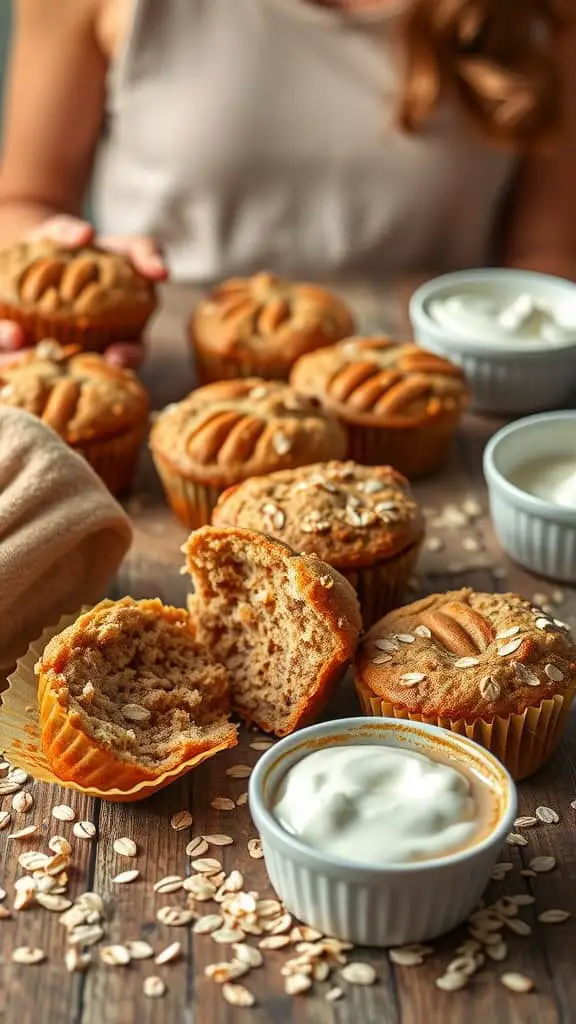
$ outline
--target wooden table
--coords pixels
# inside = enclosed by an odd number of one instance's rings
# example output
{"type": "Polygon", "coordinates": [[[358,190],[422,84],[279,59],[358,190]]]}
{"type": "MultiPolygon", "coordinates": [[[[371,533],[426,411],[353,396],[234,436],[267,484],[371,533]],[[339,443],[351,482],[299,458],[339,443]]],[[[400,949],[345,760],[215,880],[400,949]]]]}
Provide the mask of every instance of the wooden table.
{"type": "MultiPolygon", "coordinates": [[[[241,797],[247,782],[226,777],[225,768],[242,763],[254,764],[259,754],[249,746],[256,734],[242,731],[239,747],[217,758],[146,803],[116,806],[82,797],[69,790],[28,783],[35,804],[27,814],[13,813],[11,826],[0,833],[0,883],[9,893],[2,906],[12,906],[18,854],[27,849],[45,849],[48,838],[58,833],[71,838],[74,852],[69,887],[70,898],[92,889],[107,900],[105,944],[143,938],[159,951],[177,939],[183,947],[179,960],[158,968],[151,959],[116,968],[100,964],[98,945],[92,948],[93,964],[85,974],[66,972],[64,930],[56,914],[37,908],[14,912],[11,920],[0,920],[0,1019],[8,1024],[151,1024],[155,1022],[210,1024],[293,1022],[300,1024],[429,1024],[446,1021],[465,1024],[552,1024],[576,1021],[576,973],[573,968],[573,951],[576,946],[576,811],[570,805],[576,794],[576,730],[567,733],[556,756],[536,778],[520,785],[521,814],[532,814],[538,804],[557,809],[561,822],[527,829],[528,847],[507,847],[502,856],[516,868],[492,894],[534,892],[536,904],[521,911],[534,930],[528,938],[508,932],[509,958],[504,964],[489,963],[462,992],[443,993],[434,986],[462,937],[459,933],[433,944],[436,952],[419,968],[395,967],[382,952],[358,950],[349,955],[375,965],[379,981],[371,987],[341,985],[345,996],[336,1003],[326,1002],[325,993],[338,979],[315,986],[314,993],[293,997],[284,994],[280,967],[289,954],[286,950],[266,954],[265,965],[243,979],[258,999],[252,1010],[228,1006],[218,986],[203,975],[206,964],[230,957],[230,949],[186,928],[171,928],[156,921],[156,909],[167,904],[184,905],[183,894],[155,895],[152,883],[164,876],[191,873],[185,846],[194,835],[229,833],[235,844],[210,850],[228,869],[241,867],[247,888],[271,896],[262,861],[248,857],[246,841],[255,834],[246,805],[229,812],[218,812],[209,806],[216,795],[241,797]],[[98,836],[90,841],[72,837],[72,824],[52,820],[50,808],[63,803],[73,807],[77,819],[94,822],[98,836]],[[536,990],[527,995],[512,995],[498,980],[504,970],[520,971],[534,980],[536,990]],[[531,880],[517,873],[534,855],[551,853],[558,859],[556,869],[531,880]],[[12,964],[13,948],[23,945],[43,948],[47,959],[37,967],[12,964]],[[536,914],[547,908],[564,908],[575,916],[561,925],[537,925],[536,914]],[[130,836],[139,844],[136,860],[118,856],[111,848],[114,838],[130,836]],[[31,822],[42,823],[43,837],[9,842],[8,832],[31,822]],[[159,974],[168,986],[162,999],[143,997],[143,978],[159,974]],[[188,808],[194,817],[192,828],[177,832],[169,825],[172,814],[188,808]],[[111,882],[116,873],[136,865],[141,877],[124,887],[111,882]]],[[[541,592],[558,607],[558,616],[576,626],[576,591],[536,579],[509,562],[496,544],[486,512],[486,497],[480,469],[483,444],[499,423],[468,415],[458,438],[450,466],[439,476],[414,488],[428,514],[431,542],[420,567],[417,589],[420,594],[467,584],[481,590],[515,590],[528,596],[541,592]],[[447,506],[460,506],[466,497],[477,498],[484,512],[463,527],[440,526],[451,518],[447,506]]],[[[113,595],[154,596],[177,605],[185,601],[188,583],[179,573],[184,532],[167,510],[147,452],[133,495],[126,503],[136,526],[134,544],[114,588],[113,595]]],[[[190,293],[174,293],[155,329],[151,357],[144,373],[157,407],[183,396],[193,383],[181,326],[183,312],[192,301],[190,293]]],[[[391,324],[391,309],[382,300],[358,293],[352,296],[370,328],[391,324]]],[[[331,714],[356,709],[350,690],[340,694],[331,714]]],[[[0,809],[10,809],[12,796],[3,796],[0,809]]]]}

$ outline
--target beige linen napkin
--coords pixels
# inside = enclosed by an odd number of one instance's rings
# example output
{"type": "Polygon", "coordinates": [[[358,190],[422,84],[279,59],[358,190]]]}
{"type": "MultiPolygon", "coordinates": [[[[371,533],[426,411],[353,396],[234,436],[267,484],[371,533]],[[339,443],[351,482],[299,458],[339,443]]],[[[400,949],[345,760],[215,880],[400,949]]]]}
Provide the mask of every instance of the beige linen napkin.
{"type": "Polygon", "coordinates": [[[100,598],[130,545],[132,533],[129,519],[88,464],[37,418],[19,409],[0,407],[0,691],[13,664],[45,626],[55,623],[64,612],[71,612],[100,598]]]}

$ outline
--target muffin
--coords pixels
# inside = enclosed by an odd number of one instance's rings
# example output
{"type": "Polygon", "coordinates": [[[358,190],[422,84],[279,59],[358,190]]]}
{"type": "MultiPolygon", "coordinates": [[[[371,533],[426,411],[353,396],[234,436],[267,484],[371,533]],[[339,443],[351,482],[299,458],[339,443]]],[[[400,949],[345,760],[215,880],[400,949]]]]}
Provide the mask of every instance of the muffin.
{"type": "Polygon", "coordinates": [[[87,789],[130,791],[143,782],[171,780],[217,752],[237,744],[236,729],[229,721],[229,682],[227,670],[213,659],[208,648],[196,640],[187,611],[164,606],[159,600],[135,601],[129,597],[117,602],[103,601],[50,641],[37,665],[39,712],[42,748],[56,776],[87,789]]]}
{"type": "Polygon", "coordinates": [[[53,241],[45,239],[17,244],[0,253],[0,318],[15,321],[22,326],[31,345],[51,336],[65,344],[74,343],[87,350],[101,351],[114,341],[138,340],[156,306],[154,285],[138,273],[125,256],[88,246],[77,249],[66,248],[53,241]]]}
{"type": "Polygon", "coordinates": [[[193,533],[183,548],[194,588],[189,607],[196,624],[196,637],[230,675],[232,707],[244,720],[281,737],[314,720],[327,701],[354,654],[362,622],[355,592],[338,572],[313,555],[299,555],[284,544],[255,532],[236,528],[220,529],[207,526],[193,533]]]}
{"type": "Polygon", "coordinates": [[[235,526],[259,530],[284,541],[297,551],[317,555],[338,570],[356,590],[359,599],[365,627],[401,603],[407,582],[412,573],[424,533],[423,517],[411,494],[407,480],[389,466],[367,467],[350,462],[328,462],[274,473],[249,479],[225,491],[213,511],[212,521],[215,526],[235,526]]]}
{"type": "Polygon", "coordinates": [[[189,325],[189,337],[194,352],[198,381],[203,383],[239,377],[259,376],[270,379],[287,379],[292,365],[301,355],[349,336],[354,330],[353,315],[335,294],[317,285],[290,282],[265,271],[248,278],[235,278],[224,282],[198,304],[189,325]]]}
{"type": "Polygon", "coordinates": [[[147,393],[132,372],[111,366],[99,354],[82,352],[75,346],[63,347],[51,340],[45,340],[15,363],[0,368],[0,404],[22,408],[35,415],[54,430],[74,449],[83,455],[115,495],[127,490],[133,478],[141,444],[147,431],[149,406],[147,393]]]}
{"type": "Polygon", "coordinates": [[[196,390],[181,402],[170,406],[155,420],[150,439],[152,454],[172,509],[185,525],[194,528],[209,522],[211,512],[222,490],[249,477],[344,456],[347,443],[345,430],[335,418],[323,412],[313,400],[298,395],[286,383],[251,378],[215,383],[196,390]]]}
{"type": "Polygon", "coordinates": [[[515,594],[484,594],[465,589],[427,597],[389,614],[371,628],[360,647],[356,662],[356,688],[364,710],[368,715],[382,715],[431,723],[468,736],[488,748],[505,763],[515,778],[520,780],[536,771],[554,751],[568,717],[576,685],[576,646],[566,626],[515,594]]]}
{"type": "Polygon", "coordinates": [[[368,465],[390,464],[411,479],[436,470],[445,460],[462,411],[467,404],[469,395],[461,370],[449,362],[410,343],[396,342],[380,336],[367,338],[352,338],[301,357],[293,368],[290,381],[297,391],[318,398],[326,409],[345,423],[349,431],[349,458],[368,465]]]}

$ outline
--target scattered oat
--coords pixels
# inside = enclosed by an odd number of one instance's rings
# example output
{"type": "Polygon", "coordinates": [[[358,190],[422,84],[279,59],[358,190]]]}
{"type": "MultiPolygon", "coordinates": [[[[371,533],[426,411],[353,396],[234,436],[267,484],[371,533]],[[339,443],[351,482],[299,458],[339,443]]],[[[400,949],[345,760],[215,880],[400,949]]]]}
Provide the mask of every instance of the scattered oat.
{"type": "Polygon", "coordinates": [[[514,972],[509,972],[501,975],[501,983],[509,990],[516,993],[528,993],[534,988],[534,984],[533,980],[522,974],[514,972]]]}
{"type": "Polygon", "coordinates": [[[374,984],[377,978],[376,972],[373,966],[369,964],[361,962],[351,962],[342,968],[341,974],[344,980],[351,984],[364,985],[370,985],[374,984]]]}
{"type": "Polygon", "coordinates": [[[549,663],[545,665],[544,671],[546,675],[551,681],[558,682],[562,682],[565,678],[564,674],[556,665],[549,663]]]}
{"type": "Polygon", "coordinates": [[[73,827],[73,834],[78,838],[91,840],[96,836],[96,827],[91,821],[81,821],[75,823],[73,827]]]}
{"type": "Polygon", "coordinates": [[[183,880],[181,884],[186,891],[192,893],[196,900],[203,902],[213,899],[218,891],[216,886],[213,881],[204,876],[199,875],[195,875],[183,880]]]}
{"type": "Polygon", "coordinates": [[[525,836],[519,833],[509,833],[506,838],[506,844],[513,846],[528,846],[528,841],[525,836]]]}
{"type": "Polygon", "coordinates": [[[218,796],[211,801],[210,805],[212,809],[219,811],[231,811],[235,809],[236,805],[233,799],[226,797],[218,796]]]}
{"type": "Polygon", "coordinates": [[[514,822],[514,827],[519,828],[527,828],[532,827],[538,824],[538,818],[533,816],[522,816],[517,818],[514,822]]]}
{"type": "Polygon", "coordinates": [[[225,834],[216,834],[212,835],[206,835],[201,837],[207,844],[218,846],[225,846],[232,845],[234,842],[233,838],[225,834]]]}
{"type": "Polygon", "coordinates": [[[157,912],[156,917],[159,922],[168,926],[175,927],[181,927],[190,924],[196,916],[192,910],[171,906],[167,906],[160,908],[157,912]]]}
{"type": "Polygon", "coordinates": [[[332,1002],[339,1000],[343,995],[343,990],[337,986],[332,988],[326,993],[325,998],[327,1001],[332,1002]]]}
{"type": "Polygon", "coordinates": [[[270,740],[258,740],[250,743],[250,748],[257,751],[264,751],[270,749],[274,745],[274,741],[270,740]]]}
{"type": "Polygon", "coordinates": [[[126,884],[130,883],[134,881],[138,878],[140,874],[139,870],[135,869],[131,869],[120,873],[113,877],[111,881],[116,884],[126,884]]]}
{"type": "Polygon", "coordinates": [[[418,637],[429,639],[432,637],[432,633],[430,629],[426,626],[422,624],[415,627],[414,632],[418,637]]]}
{"type": "Polygon", "coordinates": [[[427,538],[425,542],[425,546],[427,550],[434,553],[442,551],[444,547],[444,543],[441,538],[436,536],[432,536],[427,538]]]}
{"type": "Polygon", "coordinates": [[[236,806],[239,807],[246,805],[248,802],[248,792],[243,792],[238,798],[236,802],[236,806]]]}
{"type": "Polygon", "coordinates": [[[222,993],[225,1000],[231,1005],[241,1007],[252,1007],[255,1003],[255,997],[247,988],[241,985],[227,982],[223,984],[222,993]]]}
{"type": "Polygon", "coordinates": [[[72,902],[63,895],[55,894],[48,892],[37,891],[35,895],[36,902],[45,909],[51,912],[58,913],[62,913],[66,911],[72,906],[72,902]]]}
{"type": "Polygon", "coordinates": [[[262,949],[274,950],[282,948],[290,944],[290,937],[287,935],[268,935],[259,942],[259,947],[262,949]]]}
{"type": "Polygon", "coordinates": [[[498,651],[499,656],[506,656],[516,652],[521,645],[523,641],[522,637],[511,640],[502,646],[498,651]]]}
{"type": "Polygon", "coordinates": [[[14,963],[25,965],[32,965],[40,963],[45,959],[46,955],[43,949],[25,946],[21,946],[13,949],[11,958],[14,963]]]}
{"type": "Polygon", "coordinates": [[[262,843],[259,838],[254,838],[249,840],[247,845],[249,856],[254,859],[262,859],[264,855],[263,850],[262,843]]]}
{"type": "Polygon", "coordinates": [[[249,765],[240,764],[231,767],[226,770],[226,775],[232,778],[243,779],[247,778],[251,775],[252,769],[249,765]]]}
{"type": "Polygon", "coordinates": [[[538,820],[546,824],[557,824],[560,819],[558,813],[550,807],[544,806],[540,806],[535,809],[535,814],[538,820]]]}
{"type": "Polygon", "coordinates": [[[161,894],[169,894],[180,890],[183,886],[184,879],[180,876],[173,875],[171,876],[166,876],[158,880],[153,886],[153,892],[161,894]]]}
{"type": "Polygon", "coordinates": [[[187,844],[185,852],[187,856],[191,857],[196,856],[201,856],[208,851],[208,841],[206,837],[199,836],[193,839],[187,844]]]}
{"type": "Polygon", "coordinates": [[[285,992],[289,995],[296,995],[301,994],[309,990],[312,986],[312,979],[305,974],[299,973],[295,973],[286,977],[284,986],[285,992]]]}
{"type": "Polygon", "coordinates": [[[76,972],[83,972],[87,970],[91,963],[91,958],[89,953],[80,951],[76,947],[72,946],[66,950],[64,959],[66,968],[69,973],[76,972]]]}
{"type": "Polygon", "coordinates": [[[245,964],[238,961],[224,961],[207,965],[204,971],[206,977],[218,984],[223,984],[243,976],[249,971],[249,967],[245,964]]]}
{"type": "Polygon", "coordinates": [[[34,801],[32,794],[28,792],[22,792],[22,791],[15,794],[12,801],[12,806],[13,810],[19,813],[26,813],[33,807],[34,801]]]}
{"type": "Polygon", "coordinates": [[[9,811],[0,811],[0,830],[7,828],[10,824],[11,820],[11,816],[9,811]]]}
{"type": "Polygon", "coordinates": [[[72,853],[72,846],[66,838],[61,836],[54,836],[49,839],[48,845],[49,849],[55,854],[59,855],[68,856],[72,853]]]}
{"type": "Polygon", "coordinates": [[[496,639],[505,639],[516,636],[520,631],[520,627],[516,625],[509,628],[500,631],[496,633],[496,639]]]}
{"type": "Polygon", "coordinates": [[[137,846],[134,840],[126,837],[122,837],[115,840],[114,839],[113,848],[118,855],[128,857],[135,857],[137,853],[137,846]]]}
{"type": "Polygon", "coordinates": [[[436,987],[444,991],[456,991],[465,987],[468,983],[469,979],[466,974],[453,972],[455,973],[447,973],[437,978],[435,982],[436,987]]]}
{"type": "Polygon", "coordinates": [[[263,962],[263,958],[260,950],[246,943],[233,944],[234,956],[235,960],[251,968],[256,968],[261,966],[263,962]]]}
{"type": "Polygon", "coordinates": [[[517,935],[527,936],[532,933],[532,927],[526,922],[519,918],[512,917],[505,919],[505,925],[517,935]]]}
{"type": "Polygon", "coordinates": [[[421,965],[424,961],[422,954],[410,949],[398,948],[389,950],[389,957],[392,962],[401,966],[407,967],[421,965]]]}
{"type": "Polygon", "coordinates": [[[121,712],[123,718],[128,721],[133,722],[140,722],[147,721],[151,716],[151,712],[147,709],[137,704],[127,704],[122,707],[121,712]]]}
{"type": "Polygon", "coordinates": [[[499,697],[501,693],[501,688],[497,681],[490,676],[488,676],[481,681],[479,685],[479,690],[482,697],[488,701],[496,701],[499,697]]]}
{"type": "Polygon", "coordinates": [[[76,815],[74,809],[67,805],[56,805],[52,810],[52,817],[63,822],[70,822],[74,820],[76,815]]]}
{"type": "Polygon", "coordinates": [[[222,863],[214,858],[200,858],[191,861],[191,866],[196,873],[211,875],[216,873],[222,870],[222,863]]]}
{"type": "Polygon", "coordinates": [[[225,926],[213,932],[212,931],[211,936],[214,941],[220,944],[228,944],[239,943],[243,941],[245,937],[245,933],[239,928],[227,927],[225,926]]]}
{"type": "Polygon", "coordinates": [[[567,921],[572,915],[567,911],[559,909],[550,909],[538,915],[538,921],[544,924],[558,924],[567,921]]]}
{"type": "Polygon", "coordinates": [[[100,958],[103,963],[108,966],[125,966],[129,964],[131,958],[128,950],[124,945],[117,944],[115,945],[105,946],[100,949],[100,958]]]}
{"type": "Polygon", "coordinates": [[[165,995],[166,991],[166,986],[164,980],[157,976],[147,976],[143,982],[143,992],[146,997],[151,998],[159,998],[165,995]]]}
{"type": "Polygon", "coordinates": [[[157,965],[161,965],[172,962],[179,958],[181,954],[182,947],[180,942],[174,942],[161,951],[155,958],[155,962],[157,965]]]}
{"type": "Polygon", "coordinates": [[[459,659],[454,663],[454,667],[459,668],[468,668],[477,666],[479,663],[479,659],[475,657],[470,656],[466,656],[459,659]]]}
{"type": "Polygon", "coordinates": [[[496,944],[485,946],[485,954],[491,959],[496,962],[502,962],[507,958],[508,950],[506,943],[501,941],[496,944]]]}
{"type": "Polygon", "coordinates": [[[40,827],[36,824],[31,824],[13,832],[8,835],[9,840],[13,839],[18,840],[29,838],[29,837],[38,833],[40,827]]]}
{"type": "Polygon", "coordinates": [[[394,638],[400,642],[406,644],[411,644],[415,641],[415,637],[411,634],[407,633],[400,634],[395,634],[394,638]]]}
{"type": "Polygon", "coordinates": [[[423,673],[405,673],[400,677],[401,683],[404,687],[411,687],[417,685],[422,682],[426,679],[426,675],[423,673]]]}
{"type": "MultiPolygon", "coordinates": [[[[376,648],[390,654],[396,652],[398,649],[398,645],[394,642],[388,639],[384,638],[385,639],[378,639],[373,642],[376,648]]],[[[427,628],[425,627],[418,627],[421,628],[427,628]]]]}
{"type": "Polygon", "coordinates": [[[170,820],[171,827],[176,831],[184,830],[192,826],[193,822],[193,818],[191,814],[188,810],[183,810],[173,815],[170,820]]]}
{"type": "Polygon", "coordinates": [[[197,934],[209,934],[220,928],[223,922],[223,918],[217,914],[210,914],[199,918],[194,925],[193,931],[197,934]]]}
{"type": "Polygon", "coordinates": [[[129,953],[132,960],[145,960],[153,957],[154,953],[153,949],[149,943],[143,940],[134,940],[125,943],[125,946],[129,953]]]}

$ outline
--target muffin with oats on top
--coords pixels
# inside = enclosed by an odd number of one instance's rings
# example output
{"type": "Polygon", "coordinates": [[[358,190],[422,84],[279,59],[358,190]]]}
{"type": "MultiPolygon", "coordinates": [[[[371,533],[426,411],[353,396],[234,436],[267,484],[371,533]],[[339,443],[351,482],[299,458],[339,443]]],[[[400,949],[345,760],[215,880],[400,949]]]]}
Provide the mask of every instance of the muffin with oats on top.
{"type": "Polygon", "coordinates": [[[576,645],[567,626],[516,594],[486,594],[467,589],[429,596],[386,615],[369,630],[356,657],[356,688],[365,713],[428,722],[472,738],[489,749],[504,762],[517,780],[534,773],[554,751],[567,720],[576,688],[576,645]]]}
{"type": "Polygon", "coordinates": [[[423,517],[411,493],[408,481],[390,466],[365,467],[352,462],[331,461],[277,472],[249,479],[230,488],[222,494],[212,514],[212,524],[219,526],[236,526],[258,530],[282,540],[298,551],[317,555],[338,570],[357,591],[365,627],[400,604],[417,559],[424,533],[423,517]]]}
{"type": "Polygon", "coordinates": [[[290,469],[313,462],[343,458],[347,444],[346,432],[334,417],[322,410],[314,400],[297,394],[287,383],[254,378],[216,382],[195,390],[184,400],[168,407],[158,417],[151,432],[150,445],[154,461],[172,509],[185,525],[196,528],[209,522],[212,509],[223,490],[247,478],[282,469],[290,469]]]}

